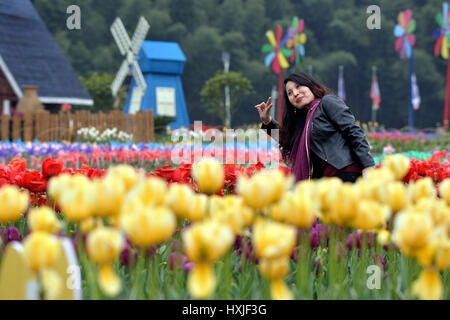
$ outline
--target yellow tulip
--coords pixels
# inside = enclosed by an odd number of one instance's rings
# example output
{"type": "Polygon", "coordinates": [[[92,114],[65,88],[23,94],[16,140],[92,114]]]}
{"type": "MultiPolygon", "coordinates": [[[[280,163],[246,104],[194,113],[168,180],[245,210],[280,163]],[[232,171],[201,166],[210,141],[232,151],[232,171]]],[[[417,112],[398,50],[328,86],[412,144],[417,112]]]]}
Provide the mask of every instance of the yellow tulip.
{"type": "Polygon", "coordinates": [[[276,259],[285,256],[290,256],[296,244],[296,230],[293,226],[287,225],[277,222],[266,220],[268,219],[259,218],[254,225],[252,239],[253,245],[254,243],[255,254],[258,259],[276,259]]]}
{"type": "Polygon", "coordinates": [[[415,183],[410,183],[408,186],[409,196],[413,203],[417,203],[420,199],[425,198],[436,198],[436,190],[433,181],[430,177],[426,177],[416,181],[415,183]]]}
{"type": "Polygon", "coordinates": [[[377,232],[377,242],[381,245],[383,246],[388,244],[389,242],[390,235],[388,230],[384,229],[382,229],[377,232]]]}
{"type": "Polygon", "coordinates": [[[372,167],[368,169],[367,170],[364,175],[362,180],[369,181],[379,181],[385,183],[391,182],[395,181],[396,176],[395,175],[389,168],[385,167],[375,168],[372,167]]]}
{"type": "Polygon", "coordinates": [[[55,213],[51,208],[44,206],[36,208],[29,209],[28,217],[28,223],[29,227],[33,232],[37,231],[41,231],[53,234],[57,232],[62,227],[62,223],[57,217],[55,213]]]}
{"type": "Polygon", "coordinates": [[[289,274],[289,256],[284,256],[274,259],[262,259],[259,261],[258,268],[262,276],[268,279],[274,280],[275,279],[282,279],[289,274]]]}
{"type": "Polygon", "coordinates": [[[280,211],[284,212],[284,221],[297,227],[307,229],[311,227],[316,217],[316,214],[319,210],[319,206],[318,201],[314,198],[308,196],[308,194],[301,194],[294,192],[287,192],[282,198],[279,204],[280,211]]]}
{"type": "Polygon", "coordinates": [[[215,194],[223,187],[224,183],[224,179],[225,175],[223,165],[218,162],[215,158],[204,158],[199,162],[193,164],[192,169],[192,175],[198,186],[201,191],[207,194],[215,194]]]}
{"type": "Polygon", "coordinates": [[[94,192],[95,192],[96,202],[95,208],[93,211],[93,216],[104,217],[114,216],[119,214],[126,192],[125,185],[123,181],[116,176],[111,175],[98,180],[92,181],[94,192]]]}
{"type": "Polygon", "coordinates": [[[73,185],[73,182],[72,175],[68,173],[63,173],[51,178],[48,183],[47,191],[50,196],[59,204],[60,200],[60,196],[69,188],[73,185]]]}
{"type": "Polygon", "coordinates": [[[446,204],[450,206],[450,178],[445,178],[439,185],[439,191],[441,198],[442,198],[448,203],[446,204]]]}
{"type": "Polygon", "coordinates": [[[146,208],[144,207],[134,212],[124,213],[119,218],[121,228],[124,230],[130,239],[135,245],[143,248],[147,248],[155,244],[159,244],[166,241],[171,238],[176,229],[177,223],[175,214],[170,209],[159,206],[161,207],[146,208]]]}
{"type": "Polygon", "coordinates": [[[447,236],[445,228],[442,227],[434,229],[428,240],[427,244],[421,249],[416,252],[416,257],[423,266],[428,267],[433,267],[439,270],[444,270],[450,266],[450,240],[447,236]]]}
{"type": "Polygon", "coordinates": [[[325,223],[329,223],[329,218],[328,214],[330,210],[334,204],[332,203],[328,203],[327,198],[328,193],[340,187],[344,183],[340,179],[336,177],[330,178],[323,178],[319,180],[316,184],[315,191],[316,189],[318,200],[319,198],[320,214],[321,218],[323,219],[325,223]]]}
{"type": "Polygon", "coordinates": [[[47,300],[53,300],[58,299],[59,296],[63,288],[63,282],[61,278],[57,272],[52,269],[43,269],[41,272],[41,280],[43,289],[44,297],[47,300]]]}
{"type": "Polygon", "coordinates": [[[392,213],[394,214],[400,211],[405,208],[410,204],[410,200],[408,194],[408,190],[406,186],[401,182],[396,181],[388,184],[386,189],[387,191],[386,204],[391,207],[392,213]]]}
{"type": "Polygon", "coordinates": [[[267,180],[270,181],[270,188],[274,190],[272,190],[272,203],[278,202],[285,193],[293,187],[295,180],[294,176],[290,175],[286,177],[282,171],[278,169],[274,170],[266,170],[267,180]]]}
{"type": "Polygon", "coordinates": [[[390,218],[391,214],[390,208],[386,205],[376,202],[372,200],[361,200],[357,205],[356,215],[351,222],[351,225],[355,228],[360,229],[365,232],[377,229],[379,228],[390,218]]]}
{"type": "Polygon", "coordinates": [[[63,215],[68,221],[77,223],[89,217],[93,214],[96,203],[96,199],[94,185],[86,176],[79,174],[72,176],[71,186],[66,186],[67,188],[60,196],[59,206],[63,215]]]}
{"type": "Polygon", "coordinates": [[[86,250],[91,260],[100,265],[108,264],[113,262],[119,255],[125,243],[124,235],[118,230],[106,227],[101,227],[94,230],[88,234],[86,244],[86,250]]]}
{"type": "Polygon", "coordinates": [[[412,290],[413,294],[423,300],[437,300],[442,299],[443,295],[443,287],[441,279],[439,273],[436,271],[426,270],[425,268],[420,274],[418,279],[413,283],[412,290]]]}
{"type": "Polygon", "coordinates": [[[172,183],[169,187],[167,196],[166,201],[166,205],[176,214],[178,218],[182,219],[187,218],[193,198],[195,194],[193,190],[189,185],[185,184],[176,183],[172,183]]]}
{"type": "Polygon", "coordinates": [[[235,238],[232,231],[231,227],[227,225],[214,220],[208,219],[195,223],[182,232],[182,237],[183,249],[189,260],[198,263],[211,263],[216,261],[222,257],[233,243],[235,238]]]}
{"type": "Polygon", "coordinates": [[[166,181],[161,178],[157,177],[151,177],[140,180],[137,184],[126,196],[125,201],[134,201],[138,199],[141,203],[140,205],[147,207],[158,206],[164,205],[166,199],[167,193],[167,185],[166,181]]]}
{"type": "Polygon", "coordinates": [[[415,211],[424,213],[430,216],[433,222],[434,226],[438,227],[439,226],[443,226],[447,227],[450,216],[450,209],[447,205],[445,200],[441,199],[433,198],[422,198],[415,204],[414,209],[415,211]]]}
{"type": "Polygon", "coordinates": [[[405,176],[408,173],[410,165],[410,161],[409,158],[401,154],[396,154],[392,155],[388,155],[382,162],[382,167],[386,167],[391,170],[391,171],[394,175],[396,180],[401,181],[405,176]]]}
{"type": "Polygon", "coordinates": [[[244,176],[240,176],[237,183],[237,190],[239,194],[244,200],[245,204],[255,210],[259,210],[267,206],[271,203],[272,197],[270,188],[268,188],[268,182],[265,176],[256,174],[252,178],[248,178],[244,176]]]}
{"type": "Polygon", "coordinates": [[[188,220],[192,221],[193,222],[199,221],[203,219],[208,216],[209,210],[209,198],[207,195],[203,194],[194,194],[187,215],[188,220]]]}
{"type": "Polygon", "coordinates": [[[410,208],[401,211],[396,216],[394,222],[394,228],[392,234],[392,240],[406,256],[410,256],[426,246],[433,229],[433,224],[431,218],[428,216],[414,211],[414,210],[410,208]]]}
{"type": "Polygon", "coordinates": [[[80,229],[82,233],[88,233],[100,227],[103,227],[104,225],[103,220],[102,218],[94,217],[90,217],[80,222],[80,229]]]}
{"type": "Polygon", "coordinates": [[[288,177],[284,177],[283,173],[279,170],[263,170],[256,173],[250,178],[241,175],[237,184],[237,191],[242,197],[245,204],[253,209],[258,210],[268,206],[279,201],[283,194],[292,187],[294,181],[292,176],[288,177]]]}
{"type": "Polygon", "coordinates": [[[189,292],[194,298],[199,299],[205,299],[211,296],[215,290],[216,284],[216,279],[214,273],[213,266],[208,263],[199,263],[194,265],[193,269],[189,273],[187,283],[187,287],[189,292]]]}
{"type": "Polygon", "coordinates": [[[211,214],[211,219],[216,221],[220,223],[224,223],[231,227],[233,231],[234,235],[238,235],[242,233],[244,228],[244,221],[239,211],[233,209],[235,208],[232,207],[227,207],[223,209],[215,212],[211,214]]]}
{"type": "Polygon", "coordinates": [[[329,205],[329,209],[328,211],[331,222],[337,225],[350,226],[351,222],[355,217],[357,213],[358,203],[361,200],[357,188],[350,183],[343,183],[340,187],[333,189],[329,190],[329,192],[326,196],[326,201],[329,205]]]}
{"type": "Polygon", "coordinates": [[[136,171],[132,166],[125,164],[121,164],[119,165],[113,166],[109,168],[105,176],[105,178],[109,178],[111,176],[115,176],[123,181],[126,190],[128,191],[132,189],[136,184],[139,180],[139,176],[136,171]]]}
{"type": "Polygon", "coordinates": [[[29,195],[27,191],[22,191],[16,186],[10,185],[6,185],[0,188],[0,201],[1,205],[0,210],[0,223],[13,223],[17,221],[28,206],[29,202],[29,195]]]}
{"type": "Polygon", "coordinates": [[[25,257],[29,265],[32,270],[36,271],[40,270],[44,268],[51,268],[60,254],[62,250],[61,245],[57,237],[41,231],[33,232],[25,238],[23,242],[24,252],[25,257]]]}
{"type": "Polygon", "coordinates": [[[109,296],[115,296],[119,294],[122,288],[121,278],[115,274],[111,264],[105,264],[100,267],[98,275],[98,282],[101,290],[109,296]]]}
{"type": "Polygon", "coordinates": [[[243,200],[242,197],[237,196],[233,195],[227,195],[222,198],[223,200],[222,202],[224,211],[225,210],[231,210],[236,211],[238,215],[242,218],[243,224],[244,227],[248,227],[252,225],[254,220],[255,215],[253,210],[245,205],[243,200]]]}
{"type": "Polygon", "coordinates": [[[354,185],[358,191],[360,195],[361,199],[373,200],[374,201],[385,204],[388,204],[390,196],[389,197],[387,186],[393,183],[395,181],[386,181],[374,179],[367,180],[365,179],[359,179],[354,185]]]}
{"type": "Polygon", "coordinates": [[[281,279],[271,280],[271,295],[273,300],[293,300],[294,298],[292,293],[289,289],[285,282],[281,279]]]}
{"type": "Polygon", "coordinates": [[[210,214],[212,212],[220,210],[225,208],[225,197],[220,196],[216,195],[212,195],[210,196],[209,197],[209,210],[208,214],[210,214]]]}

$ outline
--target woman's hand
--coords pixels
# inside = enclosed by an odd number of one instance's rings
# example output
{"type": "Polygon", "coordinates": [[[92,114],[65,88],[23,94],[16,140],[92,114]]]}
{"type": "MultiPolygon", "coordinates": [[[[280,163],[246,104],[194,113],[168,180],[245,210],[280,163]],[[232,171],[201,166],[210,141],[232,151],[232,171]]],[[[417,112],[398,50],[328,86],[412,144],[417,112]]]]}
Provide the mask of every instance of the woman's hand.
{"type": "Polygon", "coordinates": [[[269,97],[266,103],[262,102],[254,107],[258,110],[261,121],[266,124],[271,121],[270,113],[269,112],[273,105],[271,103],[271,97],[269,97]]]}

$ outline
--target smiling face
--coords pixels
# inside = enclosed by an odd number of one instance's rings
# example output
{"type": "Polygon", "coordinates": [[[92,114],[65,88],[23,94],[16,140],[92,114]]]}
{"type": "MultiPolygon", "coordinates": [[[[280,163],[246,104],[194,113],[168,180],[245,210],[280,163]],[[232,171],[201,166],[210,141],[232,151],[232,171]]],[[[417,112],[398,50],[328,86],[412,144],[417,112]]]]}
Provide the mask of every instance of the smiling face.
{"type": "Polygon", "coordinates": [[[296,83],[297,82],[289,81],[286,84],[286,92],[290,102],[294,107],[300,110],[304,108],[310,104],[315,98],[312,92],[307,86],[303,86],[296,83]]]}

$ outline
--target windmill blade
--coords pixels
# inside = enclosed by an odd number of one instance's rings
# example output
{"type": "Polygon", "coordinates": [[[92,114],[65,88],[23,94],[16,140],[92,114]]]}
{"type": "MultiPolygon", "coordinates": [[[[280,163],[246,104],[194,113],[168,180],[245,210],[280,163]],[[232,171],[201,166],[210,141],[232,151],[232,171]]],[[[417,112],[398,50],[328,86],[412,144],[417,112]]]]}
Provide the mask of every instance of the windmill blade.
{"type": "Polygon", "coordinates": [[[277,56],[278,56],[278,60],[280,65],[283,69],[285,69],[289,67],[289,64],[284,55],[280,51],[277,56]]]}
{"type": "Polygon", "coordinates": [[[396,51],[400,51],[403,44],[403,38],[399,37],[401,38],[397,38],[395,42],[395,49],[396,51]]]}
{"type": "Polygon", "coordinates": [[[397,21],[398,19],[398,26],[399,24],[402,28],[404,24],[404,12],[400,12],[398,15],[397,21]]]}
{"type": "Polygon", "coordinates": [[[289,57],[291,54],[292,50],[287,48],[281,47],[280,50],[283,54],[285,57],[289,57]]]}
{"type": "Polygon", "coordinates": [[[146,19],[144,17],[140,17],[136,30],[131,41],[131,47],[134,53],[138,54],[142,45],[142,43],[145,39],[150,28],[150,26],[146,19]]]}
{"type": "Polygon", "coordinates": [[[272,30],[270,30],[266,32],[266,35],[268,39],[270,44],[274,47],[277,45],[276,43],[274,34],[272,30]]]}
{"type": "Polygon", "coordinates": [[[299,34],[302,33],[304,26],[304,21],[305,20],[301,19],[299,21],[297,33],[299,34]]]}
{"type": "Polygon", "coordinates": [[[446,36],[444,36],[442,41],[441,50],[441,56],[445,59],[449,58],[448,57],[448,41],[446,36]]]}
{"type": "Polygon", "coordinates": [[[138,86],[144,91],[145,91],[147,86],[143,75],[139,66],[138,62],[135,60],[132,65],[132,73],[138,86]]]}
{"type": "Polygon", "coordinates": [[[438,24],[441,28],[444,26],[443,23],[443,21],[441,13],[437,13],[439,14],[436,14],[435,19],[438,24]]]}
{"type": "Polygon", "coordinates": [[[406,37],[410,45],[413,47],[415,46],[415,36],[413,34],[410,34],[406,35],[406,37]]]}
{"type": "Polygon", "coordinates": [[[443,4],[443,14],[442,16],[443,26],[447,25],[448,19],[448,4],[449,3],[445,2],[443,4]]]}
{"type": "Polygon", "coordinates": [[[120,17],[116,18],[113,24],[110,29],[113,36],[117,44],[122,55],[125,55],[128,51],[131,45],[131,43],[130,39],[120,18],[118,18],[120,17]]]}
{"type": "Polygon", "coordinates": [[[305,54],[305,50],[303,45],[301,44],[298,45],[298,49],[297,49],[299,54],[302,56],[306,55],[305,54]]]}
{"type": "Polygon", "coordinates": [[[283,38],[279,44],[280,47],[283,47],[286,43],[293,35],[293,32],[291,36],[288,32],[283,38]]]}
{"type": "Polygon", "coordinates": [[[435,29],[435,30],[432,36],[433,40],[435,40],[439,37],[440,37],[442,33],[441,29],[435,29]]]}
{"type": "Polygon", "coordinates": [[[264,44],[261,49],[262,52],[265,53],[272,52],[274,49],[274,47],[268,44],[264,44]]]}
{"type": "Polygon", "coordinates": [[[274,52],[272,52],[266,56],[264,60],[265,62],[265,66],[268,67],[269,67],[276,55],[276,53],[274,52]]]}
{"type": "Polygon", "coordinates": [[[414,32],[415,30],[415,28],[416,24],[414,19],[411,19],[407,29],[406,32],[407,33],[409,34],[414,32]]]}
{"type": "Polygon", "coordinates": [[[299,18],[296,16],[295,15],[292,22],[292,26],[290,27],[294,28],[292,29],[298,31],[298,24],[299,18]]]}
{"type": "Polygon", "coordinates": [[[279,74],[281,70],[280,67],[279,61],[278,59],[278,55],[276,55],[274,60],[272,66],[273,71],[277,74],[279,74]]]}
{"type": "Polygon", "coordinates": [[[404,29],[400,26],[402,25],[397,24],[394,29],[394,34],[396,37],[400,37],[404,35],[404,29]]]}
{"type": "Polygon", "coordinates": [[[406,56],[408,58],[410,58],[412,53],[412,48],[410,44],[406,38],[404,38],[404,44],[406,56]]]}
{"type": "Polygon", "coordinates": [[[412,13],[410,9],[406,9],[408,10],[405,10],[404,17],[404,22],[403,27],[405,31],[407,29],[411,19],[412,13]]]}
{"type": "Polygon", "coordinates": [[[276,28],[276,43],[279,44],[281,40],[282,32],[282,27],[279,25],[277,25],[276,28]]]}
{"type": "Polygon", "coordinates": [[[444,36],[439,36],[439,37],[436,43],[435,42],[434,52],[435,56],[438,56],[439,55],[439,51],[442,44],[442,39],[443,41],[444,36]]]}
{"type": "Polygon", "coordinates": [[[125,79],[128,74],[129,70],[129,65],[127,60],[124,60],[116,75],[116,76],[111,86],[112,94],[114,97],[116,96],[119,89],[125,79]]]}

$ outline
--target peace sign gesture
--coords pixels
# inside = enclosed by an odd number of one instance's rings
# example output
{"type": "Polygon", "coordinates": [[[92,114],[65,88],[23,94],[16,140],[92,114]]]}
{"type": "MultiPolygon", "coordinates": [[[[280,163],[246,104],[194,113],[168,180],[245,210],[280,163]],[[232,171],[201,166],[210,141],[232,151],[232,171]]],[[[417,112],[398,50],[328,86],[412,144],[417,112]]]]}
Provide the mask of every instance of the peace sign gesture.
{"type": "Polygon", "coordinates": [[[269,97],[267,101],[268,102],[263,102],[255,106],[256,109],[258,110],[261,121],[266,124],[271,121],[270,112],[271,107],[272,109],[271,97],[269,97]]]}

